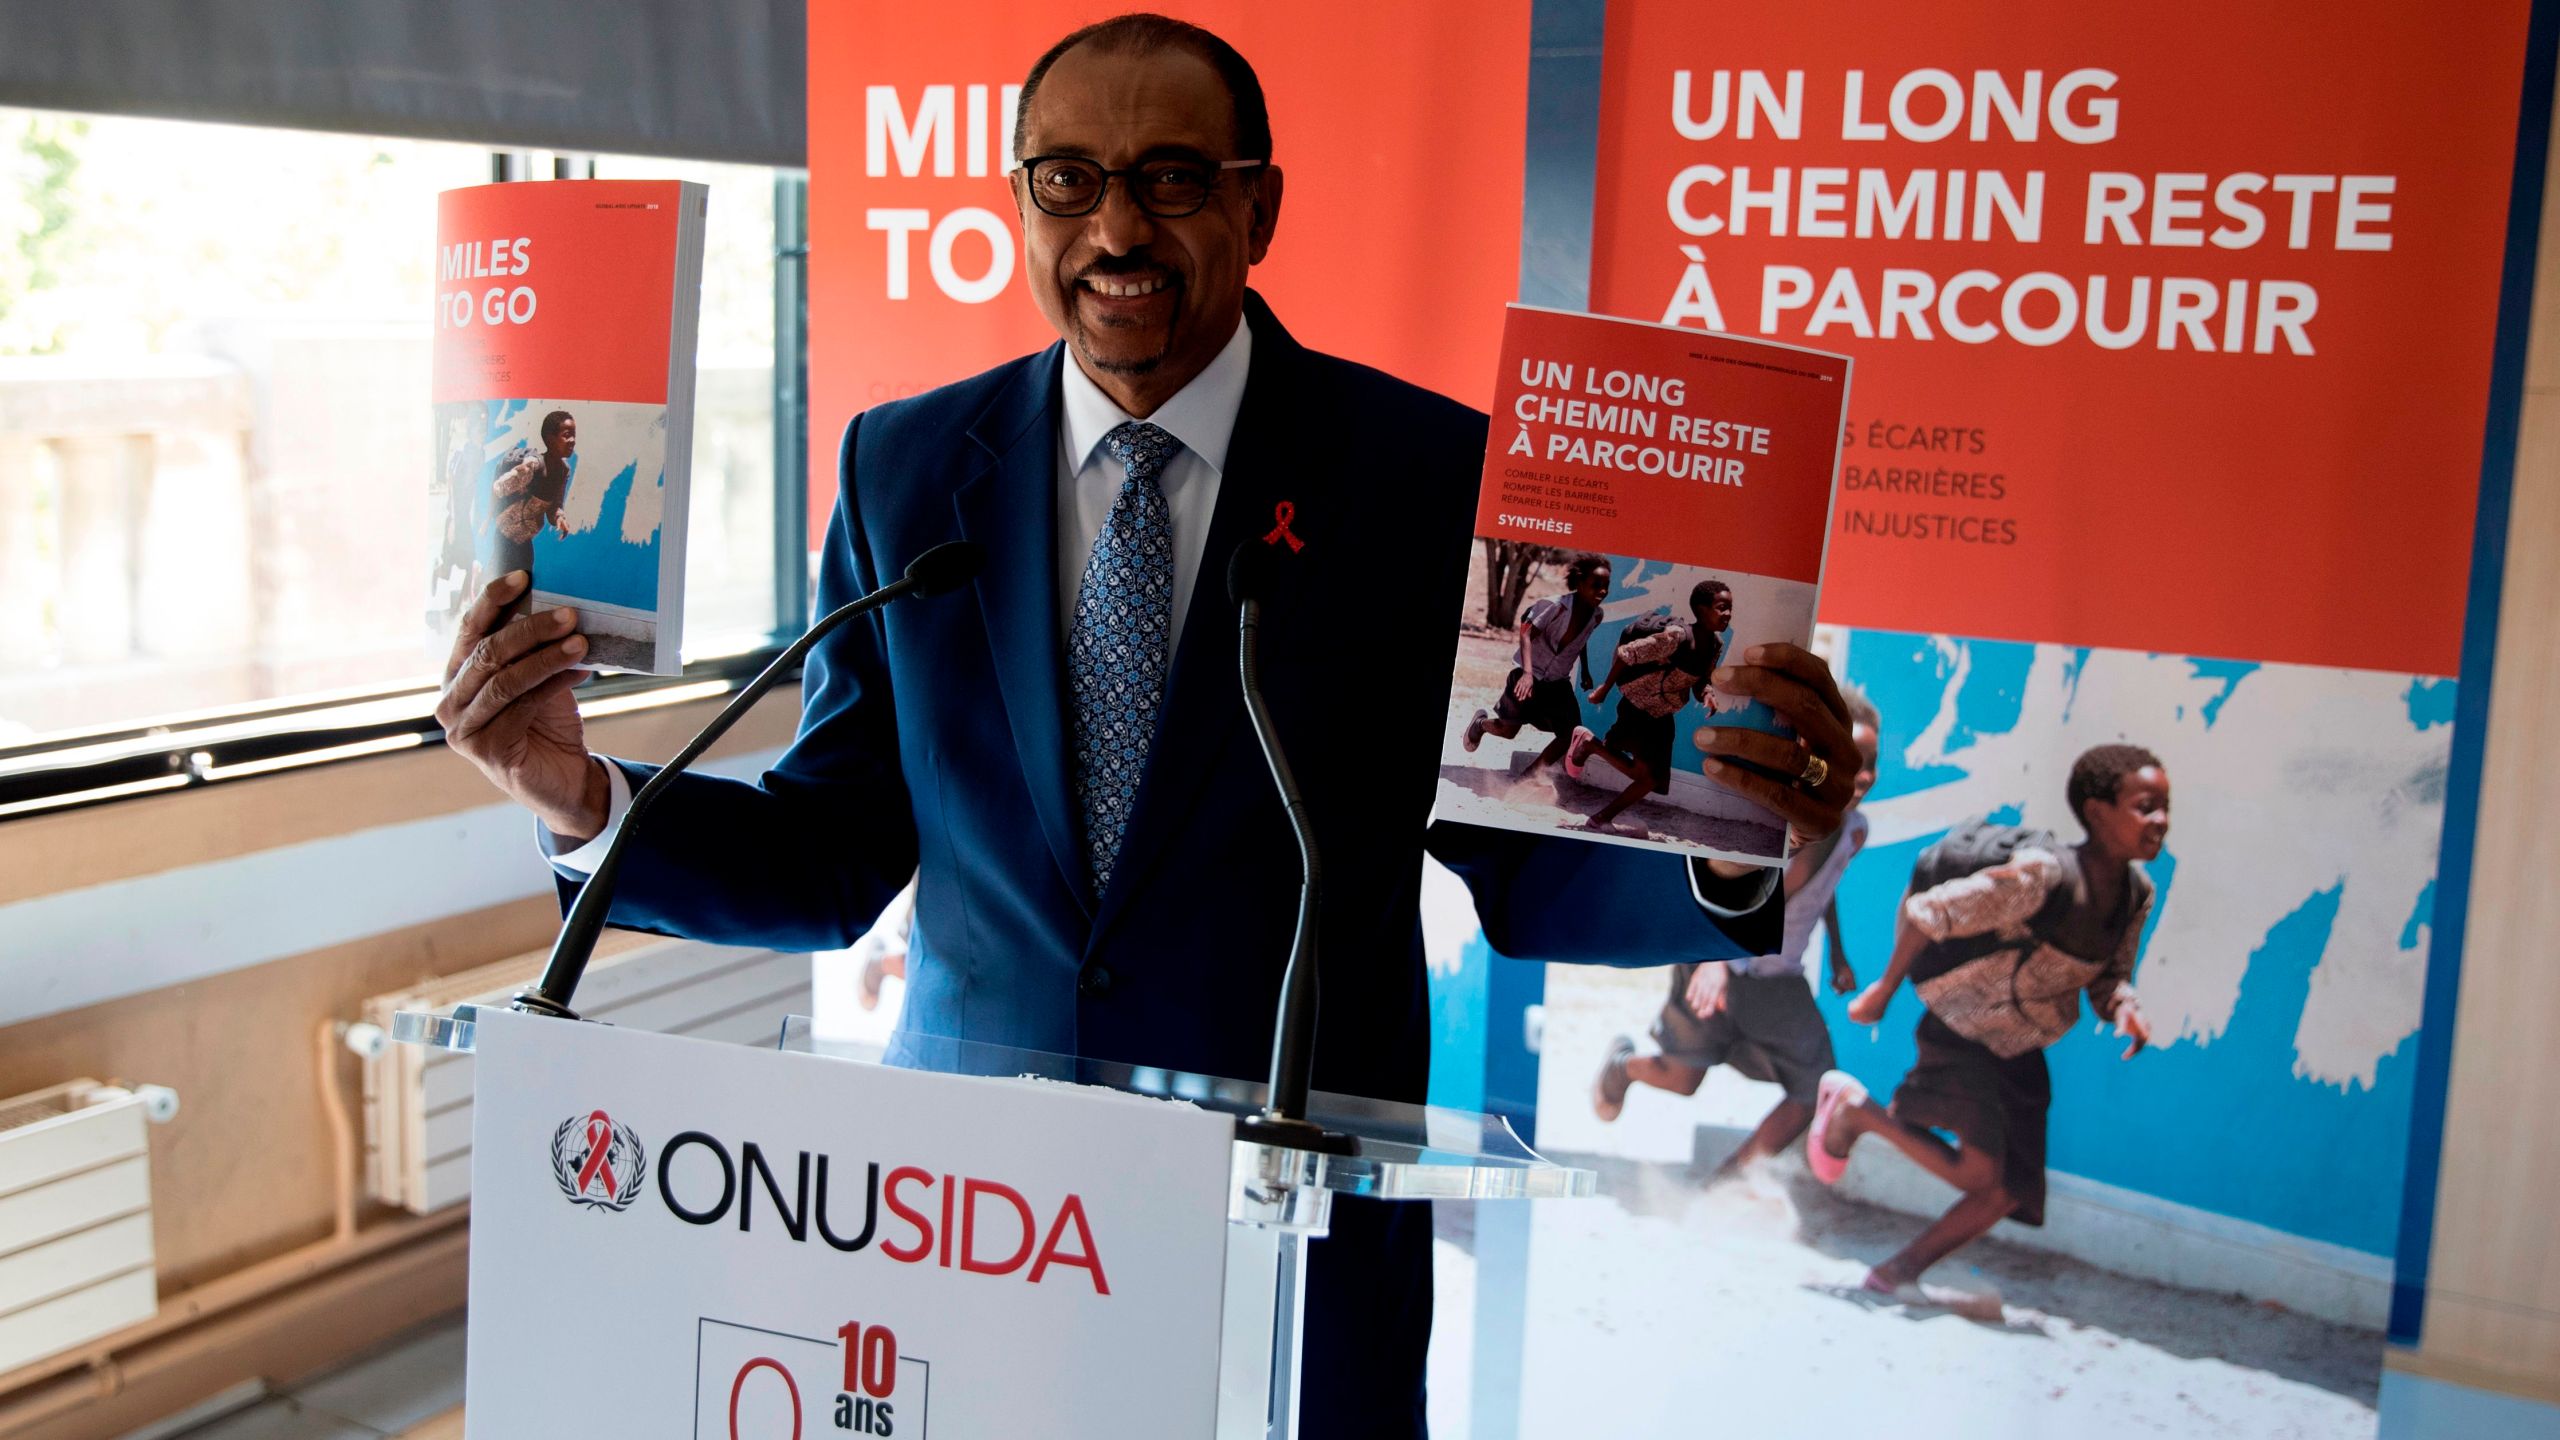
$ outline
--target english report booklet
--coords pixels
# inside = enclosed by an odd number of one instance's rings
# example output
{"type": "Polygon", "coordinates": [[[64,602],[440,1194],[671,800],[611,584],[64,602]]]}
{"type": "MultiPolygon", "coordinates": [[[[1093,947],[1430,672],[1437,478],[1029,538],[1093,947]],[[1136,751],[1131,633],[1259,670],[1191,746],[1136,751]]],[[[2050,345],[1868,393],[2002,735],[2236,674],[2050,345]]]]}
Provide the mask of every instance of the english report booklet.
{"type": "Polygon", "coordinates": [[[1697,736],[1711,727],[1736,726],[1792,734],[1765,705],[1716,690],[1708,677],[1756,644],[1811,645],[1852,368],[1846,356],[1692,329],[1514,305],[1507,318],[1433,816],[1437,818],[1762,864],[1784,859],[1787,827],[1777,814],[1708,780],[1697,736]]]}
{"type": "Polygon", "coordinates": [[[592,180],[506,183],[448,191],[439,196],[432,386],[434,448],[430,485],[434,556],[427,618],[440,656],[463,609],[488,581],[527,568],[533,583],[516,610],[572,606],[589,645],[586,666],[666,675],[679,671],[706,186],[691,182],[592,180]]]}

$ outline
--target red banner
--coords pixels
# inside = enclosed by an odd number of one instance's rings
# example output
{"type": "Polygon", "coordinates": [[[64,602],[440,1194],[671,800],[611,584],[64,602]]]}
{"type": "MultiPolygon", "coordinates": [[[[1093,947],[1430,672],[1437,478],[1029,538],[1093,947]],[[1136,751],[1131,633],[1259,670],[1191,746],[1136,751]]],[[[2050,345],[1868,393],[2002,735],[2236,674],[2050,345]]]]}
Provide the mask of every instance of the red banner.
{"type": "Polygon", "coordinates": [[[2344,0],[2311,23],[2275,10],[2193,3],[2018,8],[1924,3],[1719,8],[1711,26],[1687,0],[1613,0],[1607,12],[1592,307],[1848,352],[1858,363],[1823,618],[1861,626],[2438,674],[2457,668],[2528,8],[2513,0],[2447,9],[2344,0]]]}
{"type": "MultiPolygon", "coordinates": [[[[1327,9],[1318,23],[1305,10],[1221,0],[1153,7],[1217,32],[1254,65],[1271,109],[1276,165],[1288,175],[1283,214],[1270,256],[1251,280],[1298,339],[1483,407],[1517,268],[1528,46],[1529,0],[1327,9]]],[[[844,422],[867,407],[927,390],[1045,346],[1055,338],[1023,290],[1019,228],[1009,183],[1014,90],[1041,51],[1070,31],[1117,10],[1034,0],[951,6],[820,0],[810,6],[812,534],[834,504],[833,462],[844,422]]]]}

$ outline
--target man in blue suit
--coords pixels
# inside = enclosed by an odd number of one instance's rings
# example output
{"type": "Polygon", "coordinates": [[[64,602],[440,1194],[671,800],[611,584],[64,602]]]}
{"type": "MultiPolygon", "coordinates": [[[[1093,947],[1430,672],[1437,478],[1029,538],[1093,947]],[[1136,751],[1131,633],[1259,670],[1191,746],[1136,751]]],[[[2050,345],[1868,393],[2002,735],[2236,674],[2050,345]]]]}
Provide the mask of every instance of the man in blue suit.
{"type": "MultiPolygon", "coordinates": [[[[1244,282],[1273,242],[1284,194],[1258,81],[1240,56],[1205,30],[1137,15],[1072,34],[1038,61],[1023,87],[1014,176],[1031,290],[1064,343],[937,391],[870,410],[848,426],[818,585],[822,611],[879,585],[932,545],[965,538],[987,551],[974,592],[886,608],[831,635],[809,657],[798,739],[757,783],[691,776],[669,791],[622,875],[611,919],[624,926],[792,950],[848,946],[910,877],[918,876],[903,1030],[1219,1074],[1260,1075],[1295,917],[1300,859],[1237,691],[1226,557],[1271,532],[1284,505],[1302,550],[1275,550],[1263,631],[1265,684],[1328,861],[1316,1086],[1409,1102],[1424,1096],[1429,1046],[1417,903],[1426,848],[1469,881],[1491,944],[1508,955],[1635,964],[1749,956],[1775,947],[1781,912],[1768,871],[1699,867],[1631,850],[1429,823],[1486,417],[1370,369],[1303,349],[1244,282]]],[[[543,820],[556,864],[581,876],[650,768],[588,755],[571,694],[584,648],[564,612],[495,625],[521,580],[493,584],[461,625],[441,711],[452,744],[543,820]]],[[[1419,1437],[1430,1304],[1429,1214],[1423,1207],[1344,1202],[1314,1253],[1305,1325],[1304,1434],[1419,1437]]],[[[1773,646],[1719,682],[1785,712],[1804,741],[1726,730],[1709,770],[1777,805],[1806,836],[1836,828],[1857,764],[1835,687],[1819,659],[1773,646]],[[1812,780],[1789,786],[1726,759],[1812,780]]]]}

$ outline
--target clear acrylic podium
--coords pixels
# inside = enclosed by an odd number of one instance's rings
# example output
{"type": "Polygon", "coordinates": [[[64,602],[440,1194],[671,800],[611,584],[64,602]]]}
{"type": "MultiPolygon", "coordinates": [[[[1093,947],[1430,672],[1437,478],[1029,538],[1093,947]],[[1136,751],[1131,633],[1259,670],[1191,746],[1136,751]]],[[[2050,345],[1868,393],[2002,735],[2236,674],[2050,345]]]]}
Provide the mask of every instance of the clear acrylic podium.
{"type": "MultiPolygon", "coordinates": [[[[1224,1262],[1215,1347],[1215,1419],[1201,1440],[1295,1440],[1306,1244],[1326,1234],[1335,1194],[1389,1201],[1502,1201],[1591,1197],[1598,1191],[1594,1172],[1555,1165],[1531,1151],[1498,1117],[1316,1092],[1306,1118],[1357,1141],[1357,1154],[1339,1156],[1231,1138],[1224,1195],[1224,1262]]],[[[1259,1113],[1265,1092],[1259,1083],[936,1037],[900,1035],[877,1060],[819,1037],[806,1016],[780,1020],[776,1045],[760,1057],[776,1086],[842,1092],[850,1105],[893,1084],[907,1100],[947,1077],[954,1101],[1053,1106],[1063,1096],[1141,1098],[1235,1119],[1259,1113]]],[[[484,1047],[570,1039],[554,1027],[580,1029],[579,1055],[551,1065],[576,1071],[570,1093],[609,1092],[616,1066],[658,1067],[694,1053],[663,1048],[711,1044],[630,1033],[628,1042],[589,1022],[485,1014],[467,1005],[450,1014],[402,1013],[394,1039],[486,1055],[484,1047]]],[[[482,1350],[474,1348],[469,1406],[472,1438],[525,1433],[498,1415],[483,1420],[482,1350]]],[[[904,1421],[895,1433],[963,1440],[973,1433],[946,1402],[922,1425],[904,1421]]],[[[566,1193],[579,1157],[573,1112],[551,1141],[552,1164],[566,1193]]],[[[475,1129],[474,1204],[502,1152],[475,1129]]],[[[1145,1174],[1157,1155],[1134,1144],[1126,1154],[1098,1157],[1127,1174],[1145,1174]]],[[[696,1434],[739,1434],[740,1390],[730,1390],[727,1431],[705,1426],[698,1394],[696,1434]]],[[[674,1147],[692,1135],[660,1142],[655,1184],[667,1186],[674,1147]]],[[[763,1177],[777,1206],[790,1188],[776,1159],[763,1177]]],[[[799,1428],[804,1383],[792,1386],[792,1433],[823,1433],[799,1428]]],[[[482,1319],[482,1271],[474,1254],[475,1330],[482,1319]]],[[[820,1160],[819,1229],[825,1230],[826,1172],[820,1160]]],[[[729,1083],[751,1087],[766,1077],[738,1072],[729,1083]]],[[[800,1153],[801,1197],[807,1198],[808,1154],[800,1153]]],[[[846,1336],[845,1375],[853,1378],[853,1337],[846,1336]]],[[[944,1195],[942,1228],[953,1229],[950,1196],[944,1195]]],[[[609,1138],[614,1125],[600,1108],[593,1115],[609,1138]]],[[[1036,1228],[1024,1211],[1024,1245],[1036,1228]]],[[[597,1155],[611,1148],[609,1139],[588,1146],[597,1155]]],[[[783,1366],[759,1355],[749,1365],[783,1366]]]]}

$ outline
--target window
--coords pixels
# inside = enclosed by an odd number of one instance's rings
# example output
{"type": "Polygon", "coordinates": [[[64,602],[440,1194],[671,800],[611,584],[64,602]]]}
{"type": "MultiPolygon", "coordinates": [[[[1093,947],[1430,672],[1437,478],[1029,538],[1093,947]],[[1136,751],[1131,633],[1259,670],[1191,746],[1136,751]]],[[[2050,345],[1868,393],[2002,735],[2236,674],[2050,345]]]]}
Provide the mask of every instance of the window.
{"type": "Polygon", "coordinates": [[[774,527],[778,512],[775,488],[775,188],[773,171],[755,167],[599,156],[593,178],[703,181],[710,187],[701,306],[685,617],[688,656],[734,653],[763,646],[776,628],[774,527]]]}
{"type": "MultiPolygon", "coordinates": [[[[434,685],[443,654],[420,627],[428,568],[429,330],[437,192],[491,180],[491,152],[458,144],[0,109],[0,775],[74,738],[281,711],[434,685]]],[[[711,183],[687,593],[688,660],[762,650],[797,614],[806,560],[776,538],[800,503],[795,465],[778,492],[776,428],[774,170],[616,157],[591,162],[596,176],[699,179],[711,183]]]]}

